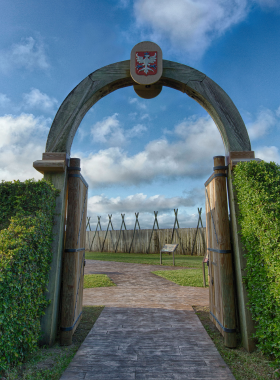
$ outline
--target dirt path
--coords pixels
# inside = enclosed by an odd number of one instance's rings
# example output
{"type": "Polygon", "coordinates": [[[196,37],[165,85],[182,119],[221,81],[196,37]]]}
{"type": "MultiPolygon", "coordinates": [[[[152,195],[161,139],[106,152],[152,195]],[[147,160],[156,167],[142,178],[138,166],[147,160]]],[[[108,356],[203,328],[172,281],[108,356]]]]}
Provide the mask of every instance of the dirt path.
{"type": "Polygon", "coordinates": [[[107,274],[117,286],[105,288],[84,289],[84,305],[102,305],[114,307],[131,307],[160,308],[178,310],[192,310],[192,305],[207,306],[209,301],[208,289],[200,288],[179,286],[163,278],[151,273],[152,271],[161,270],[187,269],[183,268],[169,266],[151,265],[135,264],[88,260],[85,269],[85,274],[102,273],[107,274]]]}

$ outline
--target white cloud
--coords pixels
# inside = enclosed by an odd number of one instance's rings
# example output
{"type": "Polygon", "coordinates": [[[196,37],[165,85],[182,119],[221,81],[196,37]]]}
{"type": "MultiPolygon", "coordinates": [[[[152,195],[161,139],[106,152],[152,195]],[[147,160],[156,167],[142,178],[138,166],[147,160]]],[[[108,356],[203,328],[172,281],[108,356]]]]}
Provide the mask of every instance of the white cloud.
{"type": "Polygon", "coordinates": [[[134,120],[138,114],[136,113],[138,112],[132,112],[134,113],[129,113],[129,117],[134,120]]]}
{"type": "Polygon", "coordinates": [[[54,98],[49,97],[47,94],[40,92],[40,90],[34,88],[29,92],[31,93],[27,93],[23,94],[24,103],[24,107],[28,109],[39,109],[46,112],[54,112],[54,110],[58,103],[58,101],[54,98]]]}
{"type": "Polygon", "coordinates": [[[143,26],[151,30],[148,37],[155,41],[159,41],[165,38],[169,39],[174,47],[178,47],[197,58],[201,57],[212,41],[236,24],[242,21],[246,16],[249,10],[247,0],[160,0],[135,0],[134,5],[134,13],[138,27],[143,29],[143,26]]]}
{"type": "Polygon", "coordinates": [[[152,228],[154,217],[153,211],[158,211],[158,220],[160,228],[172,228],[174,221],[174,209],[179,209],[179,219],[181,227],[195,227],[198,218],[197,214],[189,215],[185,208],[197,205],[204,205],[205,201],[204,188],[194,189],[187,197],[177,197],[167,198],[163,195],[157,195],[149,197],[142,193],[134,194],[122,199],[119,197],[113,198],[109,198],[104,195],[90,197],[88,201],[88,215],[91,216],[91,223],[92,229],[96,227],[97,215],[101,217],[102,226],[105,228],[108,223],[108,214],[113,215],[112,220],[115,229],[120,228],[121,220],[121,214],[125,214],[125,220],[127,228],[133,228],[135,221],[135,213],[140,211],[139,218],[141,228],[152,228]]]}
{"type": "Polygon", "coordinates": [[[10,105],[11,101],[7,96],[6,94],[0,93],[0,107],[6,107],[10,105]]]}
{"type": "Polygon", "coordinates": [[[259,158],[267,162],[268,162],[272,161],[278,163],[276,164],[280,164],[280,160],[279,149],[275,146],[263,146],[265,147],[261,147],[255,150],[255,157],[258,158],[259,158]]]}
{"type": "Polygon", "coordinates": [[[127,131],[127,137],[130,138],[142,136],[143,132],[147,131],[147,128],[142,124],[137,124],[131,129],[127,131]]]}
{"type": "Polygon", "coordinates": [[[121,145],[125,142],[125,138],[123,133],[123,129],[120,127],[120,123],[118,119],[117,120],[118,115],[116,112],[114,115],[104,118],[101,122],[97,122],[91,129],[91,133],[94,141],[101,143],[107,143],[111,145],[121,145]]]}
{"type": "Polygon", "coordinates": [[[140,99],[134,98],[129,98],[128,102],[130,103],[128,104],[135,104],[137,107],[138,108],[141,110],[143,110],[147,109],[147,108],[146,104],[140,101],[138,100],[140,99]]]}
{"type": "Polygon", "coordinates": [[[82,160],[83,172],[87,179],[93,187],[107,186],[115,184],[130,185],[135,185],[152,182],[154,179],[163,177],[169,179],[188,176],[194,178],[202,177],[208,174],[212,169],[212,162],[209,158],[209,163],[205,164],[205,157],[212,157],[215,155],[223,153],[224,149],[221,137],[214,123],[210,117],[202,117],[197,119],[193,118],[187,119],[175,127],[174,133],[180,138],[180,141],[170,143],[165,139],[155,140],[150,142],[143,151],[132,156],[128,156],[128,154],[118,147],[112,147],[90,155],[82,160]]]}
{"type": "Polygon", "coordinates": [[[156,195],[149,197],[142,193],[133,194],[122,199],[119,197],[113,198],[109,198],[103,195],[90,197],[88,203],[88,208],[93,212],[100,213],[111,213],[116,212],[123,213],[134,212],[140,210],[143,212],[150,212],[157,211],[164,212],[172,210],[175,208],[195,206],[199,200],[199,202],[204,201],[204,188],[192,190],[186,197],[177,197],[167,198],[163,195],[156,195]]]}
{"type": "Polygon", "coordinates": [[[124,130],[121,126],[120,122],[118,119],[118,114],[116,113],[113,115],[105,118],[101,121],[96,123],[91,129],[91,134],[94,141],[100,143],[106,144],[112,146],[121,146],[128,142],[129,139],[141,136],[147,129],[143,124],[138,124],[134,126],[130,129],[124,130]]]}
{"type": "Polygon", "coordinates": [[[43,118],[36,118],[31,114],[22,114],[19,116],[7,115],[0,117],[0,128],[1,132],[0,147],[0,180],[10,181],[13,180],[20,180],[22,181],[31,178],[42,179],[42,175],[33,168],[33,161],[40,159],[45,149],[45,145],[51,120],[43,118]]]}
{"type": "Polygon", "coordinates": [[[249,124],[247,128],[250,139],[253,140],[257,139],[267,134],[273,126],[275,126],[277,122],[275,115],[277,116],[278,109],[275,113],[274,112],[268,109],[264,109],[259,112],[256,121],[252,122],[254,123],[249,124]]]}
{"type": "Polygon", "coordinates": [[[8,50],[0,52],[0,70],[4,72],[8,72],[13,68],[21,68],[23,67],[31,71],[38,68],[44,70],[48,69],[50,65],[49,65],[47,57],[45,53],[45,48],[43,42],[39,40],[36,41],[32,36],[27,38],[23,38],[20,43],[11,45],[13,46],[8,50]]]}

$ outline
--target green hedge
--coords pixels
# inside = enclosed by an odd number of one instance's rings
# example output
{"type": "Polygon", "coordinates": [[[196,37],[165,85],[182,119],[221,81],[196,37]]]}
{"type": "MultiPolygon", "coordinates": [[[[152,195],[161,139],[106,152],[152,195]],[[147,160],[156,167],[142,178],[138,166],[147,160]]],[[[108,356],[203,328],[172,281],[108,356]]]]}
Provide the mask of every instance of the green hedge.
{"type": "Polygon", "coordinates": [[[40,319],[48,303],[44,295],[48,281],[49,267],[52,255],[51,250],[53,220],[55,205],[55,201],[58,191],[50,184],[43,180],[36,182],[32,179],[25,182],[1,182],[0,187],[0,197],[1,201],[0,210],[0,316],[0,369],[6,369],[12,364],[16,364],[22,361],[25,356],[36,348],[40,333],[40,319]]]}
{"type": "Polygon", "coordinates": [[[256,323],[256,337],[258,341],[258,346],[264,354],[272,355],[280,364],[280,167],[272,162],[268,163],[252,161],[245,163],[239,163],[234,172],[234,184],[236,188],[237,200],[240,210],[241,239],[247,251],[246,257],[247,261],[246,274],[244,281],[248,291],[249,303],[253,318],[256,323]]]}

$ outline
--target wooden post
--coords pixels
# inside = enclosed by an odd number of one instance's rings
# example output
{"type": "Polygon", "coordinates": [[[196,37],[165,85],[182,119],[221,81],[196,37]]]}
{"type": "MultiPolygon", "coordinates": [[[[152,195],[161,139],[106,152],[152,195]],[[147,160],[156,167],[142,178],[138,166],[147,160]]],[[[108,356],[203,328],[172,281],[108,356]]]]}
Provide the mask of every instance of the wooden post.
{"type": "Polygon", "coordinates": [[[57,334],[57,328],[59,324],[60,314],[59,308],[61,285],[61,277],[62,255],[64,242],[65,220],[65,205],[67,197],[67,169],[69,158],[66,153],[58,152],[51,152],[43,154],[42,160],[34,161],[33,167],[40,172],[44,174],[44,179],[52,183],[56,189],[61,190],[56,200],[56,205],[53,228],[52,257],[49,273],[49,280],[45,295],[50,302],[46,309],[44,314],[41,319],[41,336],[39,344],[52,346],[55,342],[57,334]]]}
{"type": "MultiPolygon", "coordinates": [[[[230,329],[234,331],[236,327],[235,310],[234,288],[233,281],[232,258],[232,253],[217,253],[219,256],[220,277],[222,309],[223,321],[222,321],[224,329],[224,342],[227,347],[236,347],[236,332],[230,332],[230,329]]],[[[215,177],[215,195],[216,203],[215,201],[216,226],[216,230],[219,243],[219,251],[231,251],[230,235],[228,213],[227,200],[226,177],[215,177]]],[[[214,174],[225,174],[225,169],[220,168],[225,166],[225,156],[218,156],[214,158],[214,174]]]]}
{"type": "Polygon", "coordinates": [[[81,182],[79,177],[71,176],[72,175],[80,175],[80,159],[76,158],[70,158],[70,165],[71,169],[68,172],[69,177],[68,182],[68,201],[67,224],[65,247],[63,259],[62,296],[61,326],[61,345],[72,345],[72,339],[73,331],[78,324],[79,320],[77,321],[73,320],[75,310],[76,294],[75,290],[77,287],[79,268],[79,261],[76,256],[80,252],[71,252],[71,250],[77,249],[77,243],[79,234],[81,209],[82,206],[80,200],[80,190],[81,182]]]}
{"type": "Polygon", "coordinates": [[[203,277],[203,286],[206,287],[206,283],[205,272],[205,267],[204,263],[205,265],[204,258],[202,263],[203,277]]]}
{"type": "MultiPolygon", "coordinates": [[[[209,185],[205,187],[205,195],[206,201],[205,199],[206,221],[206,234],[207,248],[212,247],[214,247],[215,235],[213,240],[213,228],[211,228],[212,224],[211,210],[211,206],[213,207],[212,195],[212,191],[210,191],[210,187],[212,186],[212,182],[211,181],[209,185]],[[208,191],[207,189],[208,186],[208,191]]],[[[212,265],[214,253],[215,252],[209,251],[209,264],[208,273],[209,295],[209,303],[210,307],[215,304],[214,299],[215,294],[214,293],[214,270],[212,265]]]]}

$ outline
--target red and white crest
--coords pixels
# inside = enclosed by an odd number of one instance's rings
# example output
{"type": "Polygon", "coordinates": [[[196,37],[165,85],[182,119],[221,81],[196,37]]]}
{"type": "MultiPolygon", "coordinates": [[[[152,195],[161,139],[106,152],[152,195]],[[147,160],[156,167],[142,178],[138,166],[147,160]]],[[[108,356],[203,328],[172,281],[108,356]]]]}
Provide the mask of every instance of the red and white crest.
{"type": "Polygon", "coordinates": [[[143,51],[139,52],[139,51],[135,53],[135,61],[136,65],[135,67],[135,71],[137,75],[145,75],[145,76],[158,74],[157,73],[157,55],[158,57],[157,51],[147,51],[143,52],[143,51]]]}
{"type": "Polygon", "coordinates": [[[144,85],[150,85],[156,83],[160,79],[162,75],[163,67],[162,52],[160,47],[156,44],[152,42],[148,41],[144,41],[139,43],[135,45],[131,52],[130,67],[130,73],[132,78],[136,83],[144,85]]]}

